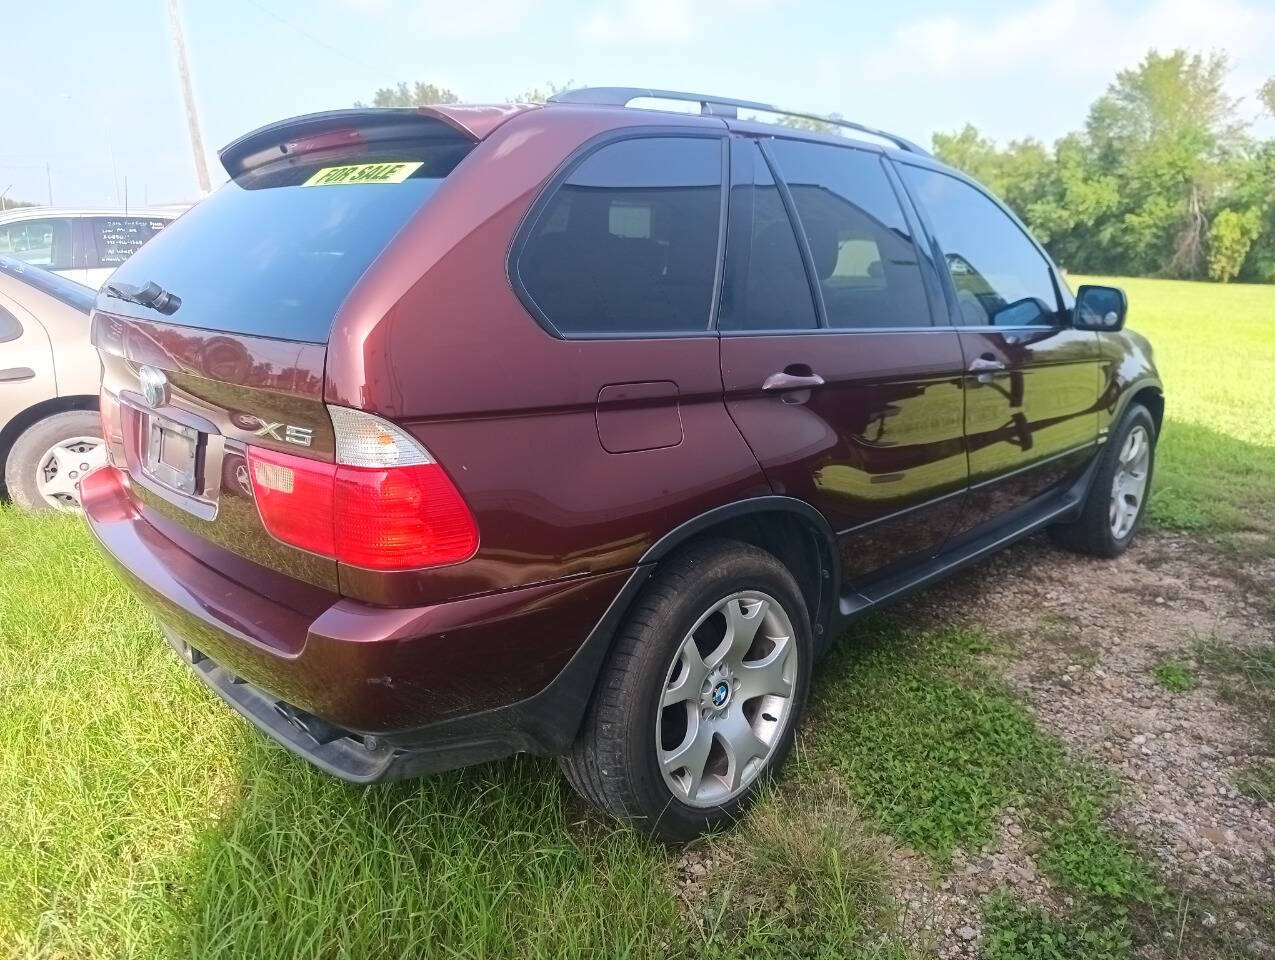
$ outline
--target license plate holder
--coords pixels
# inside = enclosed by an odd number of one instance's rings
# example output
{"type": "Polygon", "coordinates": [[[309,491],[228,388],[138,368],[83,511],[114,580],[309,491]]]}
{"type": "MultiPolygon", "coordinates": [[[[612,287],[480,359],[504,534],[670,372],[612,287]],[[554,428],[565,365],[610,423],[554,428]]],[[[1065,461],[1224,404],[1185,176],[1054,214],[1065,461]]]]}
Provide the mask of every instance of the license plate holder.
{"type": "Polygon", "coordinates": [[[146,473],[157,482],[186,495],[194,496],[197,487],[200,435],[197,430],[152,413],[149,419],[146,449],[144,464],[146,473]]]}

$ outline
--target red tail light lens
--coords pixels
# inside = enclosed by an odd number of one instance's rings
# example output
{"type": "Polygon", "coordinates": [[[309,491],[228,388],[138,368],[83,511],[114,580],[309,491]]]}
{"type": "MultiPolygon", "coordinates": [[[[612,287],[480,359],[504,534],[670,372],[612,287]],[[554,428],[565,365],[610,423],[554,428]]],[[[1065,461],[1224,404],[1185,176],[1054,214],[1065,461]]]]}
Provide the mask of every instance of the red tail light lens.
{"type": "Polygon", "coordinates": [[[341,466],[337,468],[334,511],[338,559],[348,564],[379,570],[408,569],[455,563],[468,559],[478,547],[477,527],[467,507],[439,464],[432,463],[393,468],[375,469],[341,466]]]}
{"type": "Polygon", "coordinates": [[[402,570],[450,564],[468,559],[478,548],[478,530],[469,509],[441,467],[436,462],[379,469],[330,464],[306,458],[250,447],[248,453],[252,482],[262,520],[271,534],[284,542],[334,558],[343,563],[376,570],[402,570]]]}
{"type": "Polygon", "coordinates": [[[325,462],[252,447],[248,447],[249,470],[255,498],[263,522],[271,534],[283,542],[326,556],[336,556],[333,516],[333,490],[336,465],[325,462]]]}

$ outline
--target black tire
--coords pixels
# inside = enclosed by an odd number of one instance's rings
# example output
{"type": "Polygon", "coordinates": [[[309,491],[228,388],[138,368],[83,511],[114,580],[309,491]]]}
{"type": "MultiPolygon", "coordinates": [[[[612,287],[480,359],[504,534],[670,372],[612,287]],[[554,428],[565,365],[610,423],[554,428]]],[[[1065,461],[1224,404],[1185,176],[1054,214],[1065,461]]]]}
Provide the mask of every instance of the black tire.
{"type": "MultiPolygon", "coordinates": [[[[806,605],[794,577],[773,555],[753,546],[728,539],[699,542],[663,562],[630,610],[596,683],[593,699],[573,748],[561,761],[566,778],[581,796],[641,830],[669,842],[681,842],[734,822],[752,800],[758,787],[781,766],[790,751],[808,692],[813,654],[812,634],[806,605]],[[659,706],[673,662],[696,621],[716,604],[738,592],[755,590],[775,600],[792,625],[796,661],[789,704],[758,775],[743,792],[716,806],[693,806],[675,797],[660,769],[656,725],[659,706]]],[[[757,709],[758,699],[744,701],[741,694],[738,710],[757,709]]]]}
{"type": "Polygon", "coordinates": [[[70,438],[81,437],[101,438],[100,418],[95,411],[73,410],[53,414],[33,424],[20,434],[10,449],[4,465],[4,477],[7,494],[15,505],[31,511],[53,509],[40,492],[37,482],[37,471],[44,456],[55,445],[70,438]]]}
{"type": "Polygon", "coordinates": [[[1140,403],[1131,403],[1100,454],[1100,460],[1084,508],[1076,521],[1050,527],[1049,532],[1054,542],[1070,550],[1104,558],[1114,558],[1126,550],[1134,538],[1141,524],[1150,495],[1154,471],[1157,434],[1155,421],[1148,409],[1140,403]],[[1118,537],[1113,530],[1109,514],[1113,484],[1115,480],[1120,454],[1130,434],[1139,426],[1145,429],[1150,445],[1147,464],[1145,489],[1138,506],[1136,518],[1127,532],[1118,537]]]}

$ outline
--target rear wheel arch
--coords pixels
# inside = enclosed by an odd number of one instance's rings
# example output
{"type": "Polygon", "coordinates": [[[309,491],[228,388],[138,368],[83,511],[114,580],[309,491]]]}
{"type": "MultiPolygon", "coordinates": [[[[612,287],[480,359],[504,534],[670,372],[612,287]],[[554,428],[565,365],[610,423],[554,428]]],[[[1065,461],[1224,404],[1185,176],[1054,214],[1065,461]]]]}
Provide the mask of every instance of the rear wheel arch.
{"type": "Polygon", "coordinates": [[[775,556],[792,574],[804,595],[814,635],[816,654],[821,653],[828,646],[840,580],[839,557],[835,537],[825,518],[812,506],[798,499],[780,496],[764,496],[736,502],[717,507],[681,524],[659,539],[642,558],[643,563],[657,562],[694,543],[708,539],[727,539],[751,544],[775,556]]]}

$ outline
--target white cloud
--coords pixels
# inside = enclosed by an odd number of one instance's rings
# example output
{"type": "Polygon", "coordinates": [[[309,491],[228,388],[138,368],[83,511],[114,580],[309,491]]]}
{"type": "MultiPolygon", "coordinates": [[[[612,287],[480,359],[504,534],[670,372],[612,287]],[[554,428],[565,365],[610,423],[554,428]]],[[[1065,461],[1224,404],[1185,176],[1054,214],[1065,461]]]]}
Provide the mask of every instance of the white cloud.
{"type": "Polygon", "coordinates": [[[594,43],[646,42],[673,44],[685,43],[702,34],[713,21],[721,16],[748,11],[756,11],[778,5],[778,0],[613,0],[596,9],[581,22],[577,29],[579,40],[594,43]]]}
{"type": "Polygon", "coordinates": [[[1028,85],[1043,76],[1065,79],[1099,75],[1109,80],[1117,70],[1134,64],[1152,47],[1165,52],[1181,46],[1197,51],[1225,50],[1231,57],[1236,85],[1261,74],[1261,65],[1275,73],[1275,7],[1264,7],[1242,0],[1155,0],[1139,12],[1129,13],[1113,0],[1046,0],[989,23],[948,15],[924,18],[898,28],[886,46],[864,64],[867,71],[882,69],[904,57],[923,74],[956,78],[996,76],[1028,85]]]}
{"type": "Polygon", "coordinates": [[[1047,141],[1082,125],[1088,105],[1107,88],[1119,70],[1134,67],[1152,47],[1164,53],[1180,47],[1196,52],[1226,51],[1233,69],[1227,85],[1233,96],[1243,97],[1242,116],[1256,118],[1255,89],[1275,71],[1275,5],[1263,0],[1152,0],[1133,9],[1123,0],[1033,0],[993,17],[947,13],[916,18],[886,33],[868,56],[843,55],[827,46],[810,58],[808,70],[843,113],[890,127],[903,126],[916,140],[927,141],[929,130],[953,130],[968,120],[998,140],[1031,134],[1047,141]]]}
{"type": "Polygon", "coordinates": [[[545,5],[534,0],[462,0],[456,3],[445,0],[336,0],[337,4],[357,13],[376,15],[398,27],[452,39],[470,38],[483,33],[509,31],[519,26],[537,9],[545,5]]]}

